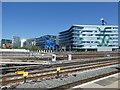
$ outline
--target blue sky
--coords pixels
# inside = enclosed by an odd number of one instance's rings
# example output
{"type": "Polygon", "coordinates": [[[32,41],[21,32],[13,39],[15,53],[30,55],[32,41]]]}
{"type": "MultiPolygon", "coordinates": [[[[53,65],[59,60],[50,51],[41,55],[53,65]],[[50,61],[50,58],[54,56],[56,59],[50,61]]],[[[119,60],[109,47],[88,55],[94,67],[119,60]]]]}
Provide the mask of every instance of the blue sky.
{"type": "Polygon", "coordinates": [[[75,2],[77,3],[69,2],[55,2],[35,2],[37,3],[29,2],[9,2],[4,2],[2,5],[2,28],[2,37],[5,38],[12,39],[12,36],[19,36],[22,38],[29,38],[40,37],[40,36],[49,34],[52,35],[58,35],[59,32],[68,29],[71,25],[76,24],[101,24],[100,19],[100,18],[104,18],[106,20],[107,24],[118,24],[118,3],[116,2],[100,2],[75,2]]]}

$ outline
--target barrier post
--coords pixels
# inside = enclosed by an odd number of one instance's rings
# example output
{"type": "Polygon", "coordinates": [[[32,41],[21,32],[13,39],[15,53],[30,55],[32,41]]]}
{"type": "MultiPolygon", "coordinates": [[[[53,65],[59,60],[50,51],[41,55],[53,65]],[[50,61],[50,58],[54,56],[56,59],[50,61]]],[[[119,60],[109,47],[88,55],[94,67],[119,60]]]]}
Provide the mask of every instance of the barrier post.
{"type": "Polygon", "coordinates": [[[24,79],[24,83],[26,83],[26,79],[28,75],[28,72],[24,72],[23,75],[24,79]]]}
{"type": "Polygon", "coordinates": [[[18,71],[14,73],[18,74],[22,74],[24,78],[24,83],[26,83],[26,79],[28,75],[28,72],[22,71],[18,71]]]}
{"type": "Polygon", "coordinates": [[[59,78],[60,69],[62,68],[58,67],[57,68],[57,78],[59,78]]]}
{"type": "Polygon", "coordinates": [[[72,59],[72,55],[70,54],[68,54],[68,61],[71,61],[72,59]]]}

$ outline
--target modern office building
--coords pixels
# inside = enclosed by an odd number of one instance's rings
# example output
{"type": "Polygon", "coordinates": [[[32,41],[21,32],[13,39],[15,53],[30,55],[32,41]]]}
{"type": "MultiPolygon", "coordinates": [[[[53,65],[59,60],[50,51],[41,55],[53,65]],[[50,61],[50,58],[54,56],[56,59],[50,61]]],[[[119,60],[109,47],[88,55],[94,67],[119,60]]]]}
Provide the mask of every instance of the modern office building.
{"type": "Polygon", "coordinates": [[[23,47],[26,40],[27,39],[21,39],[21,47],[23,47]]]}
{"type": "Polygon", "coordinates": [[[36,46],[37,46],[43,49],[55,50],[56,48],[56,36],[52,35],[45,35],[38,38],[36,38],[36,46]]]}
{"type": "Polygon", "coordinates": [[[12,46],[12,40],[6,39],[2,39],[1,42],[1,47],[4,48],[11,48],[12,46]]]}
{"type": "Polygon", "coordinates": [[[21,42],[20,37],[16,36],[13,36],[13,42],[12,40],[13,47],[21,47],[21,42]]]}
{"type": "Polygon", "coordinates": [[[24,46],[28,47],[35,46],[41,49],[45,49],[54,50],[56,49],[56,36],[52,35],[46,35],[36,38],[27,39],[23,44],[24,44],[24,46]]]}
{"type": "Polygon", "coordinates": [[[29,47],[36,46],[36,38],[29,38],[31,39],[27,39],[23,42],[23,46],[29,47]]]}
{"type": "Polygon", "coordinates": [[[70,50],[81,51],[114,51],[118,49],[118,26],[116,25],[75,25],[71,26],[68,30],[63,31],[59,33],[59,45],[62,50],[67,50],[72,51],[70,50]]]}

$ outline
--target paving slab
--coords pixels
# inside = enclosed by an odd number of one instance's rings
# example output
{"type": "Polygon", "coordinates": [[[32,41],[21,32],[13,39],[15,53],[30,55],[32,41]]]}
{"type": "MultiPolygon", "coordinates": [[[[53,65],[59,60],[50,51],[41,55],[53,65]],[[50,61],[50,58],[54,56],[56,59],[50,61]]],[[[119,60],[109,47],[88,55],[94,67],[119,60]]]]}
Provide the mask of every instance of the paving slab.
{"type": "Polygon", "coordinates": [[[119,86],[120,80],[118,80],[118,78],[120,74],[120,73],[112,75],[96,80],[91,82],[90,82],[80,85],[73,87],[73,89],[70,90],[74,90],[74,88],[81,88],[84,90],[116,90],[120,89],[120,84],[119,86]]]}

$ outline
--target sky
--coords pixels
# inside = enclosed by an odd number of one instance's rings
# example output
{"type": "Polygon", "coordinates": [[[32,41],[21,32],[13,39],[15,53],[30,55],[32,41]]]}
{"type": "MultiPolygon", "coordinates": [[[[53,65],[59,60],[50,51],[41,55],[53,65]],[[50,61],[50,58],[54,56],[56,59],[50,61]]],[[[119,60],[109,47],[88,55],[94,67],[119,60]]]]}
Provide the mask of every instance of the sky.
{"type": "MultiPolygon", "coordinates": [[[[0,1],[0,41],[2,37],[2,3],[0,1]]],[[[1,40],[0,42],[1,44],[1,40]]]]}
{"type": "Polygon", "coordinates": [[[104,18],[108,25],[118,25],[118,3],[116,2],[73,2],[33,2],[3,2],[2,5],[2,38],[12,39],[12,36],[19,36],[22,38],[33,38],[38,37],[49,34],[50,35],[58,35],[59,32],[69,29],[73,24],[81,24],[79,25],[86,24],[97,24],[97,25],[101,24],[100,18],[104,18]]]}

